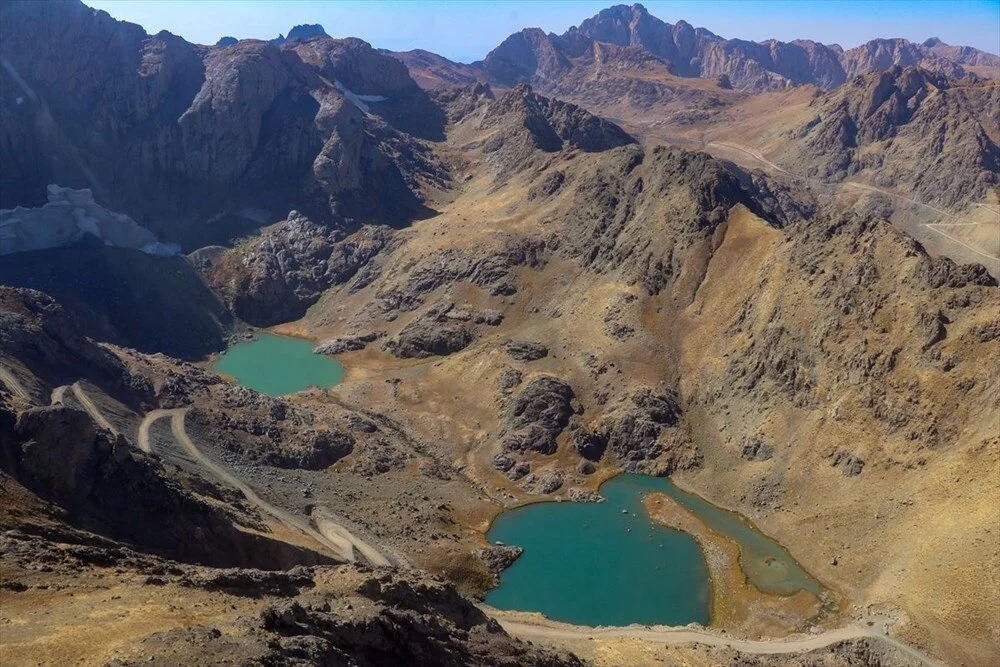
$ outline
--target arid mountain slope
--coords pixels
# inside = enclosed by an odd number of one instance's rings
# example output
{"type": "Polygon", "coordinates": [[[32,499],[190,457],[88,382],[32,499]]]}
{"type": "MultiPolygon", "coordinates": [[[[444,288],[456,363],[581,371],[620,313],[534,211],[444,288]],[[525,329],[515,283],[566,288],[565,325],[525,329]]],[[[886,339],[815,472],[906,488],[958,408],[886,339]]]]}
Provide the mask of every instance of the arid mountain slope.
{"type": "Polygon", "coordinates": [[[349,227],[345,219],[399,221],[425,212],[382,140],[387,131],[361,111],[367,91],[350,90],[363,75],[388,99],[386,117],[403,123],[409,117],[395,109],[423,100],[422,133],[441,132],[426,98],[395,60],[380,55],[360,40],[294,40],[283,46],[250,40],[223,47],[198,47],[164,31],[151,37],[138,26],[118,21],[75,0],[48,3],[8,2],[0,18],[0,54],[4,59],[0,100],[4,120],[0,145],[4,162],[0,206],[31,205],[42,201],[47,184],[92,188],[98,201],[112,210],[126,211],[161,237],[193,249],[274,220],[296,207],[349,227]],[[347,81],[330,80],[323,75],[341,76],[347,81]],[[122,57],[108,58],[109,48],[122,57]]]}
{"type": "Polygon", "coordinates": [[[994,276],[1000,275],[1000,190],[997,186],[997,149],[1000,132],[997,124],[1000,88],[992,79],[974,82],[950,78],[919,68],[896,68],[855,78],[837,89],[822,94],[809,87],[729,99],[727,103],[693,118],[671,113],[661,117],[635,110],[625,111],[630,131],[646,144],[665,143],[703,150],[751,169],[762,169],[804,191],[808,191],[828,211],[847,211],[887,218],[933,253],[959,261],[984,263],[994,276]]]}
{"type": "Polygon", "coordinates": [[[459,197],[438,216],[397,234],[351,280],[332,286],[301,321],[279,329],[330,341],[351,371],[337,393],[346,401],[379,405],[481,484],[501,502],[540,495],[573,498],[617,468],[674,474],[697,490],[751,516],[765,531],[777,535],[803,564],[843,596],[842,615],[857,603],[891,610],[901,636],[939,656],[978,662],[995,649],[997,638],[987,626],[959,620],[986,617],[998,590],[980,596],[982,576],[999,558],[988,514],[974,499],[990,492],[992,481],[976,471],[996,463],[995,408],[1000,389],[989,370],[998,358],[995,315],[996,281],[982,268],[934,258],[885,221],[849,214],[827,214],[797,188],[693,152],[625,146],[589,153],[568,145],[555,153],[535,149],[511,172],[490,139],[520,147],[522,114],[504,112],[501,100],[469,93],[481,101],[449,130],[450,150],[460,151],[471,164],[459,197]],[[931,522],[943,494],[961,505],[960,531],[975,536],[970,546],[928,551],[929,545],[949,542],[954,524],[931,522]],[[494,109],[510,134],[489,125],[494,109]],[[944,596],[942,607],[922,603],[930,595],[944,596]],[[928,567],[909,567],[916,549],[928,567]]]}
{"type": "Polygon", "coordinates": [[[230,312],[184,256],[156,257],[134,250],[108,247],[86,237],[81,243],[68,247],[43,250],[0,257],[0,273],[2,284],[41,290],[58,299],[87,336],[149,352],[162,352],[185,358],[201,358],[223,346],[229,334],[238,326],[230,312]]]}
{"type": "Polygon", "coordinates": [[[959,209],[965,202],[980,202],[1000,185],[1000,121],[992,111],[1000,107],[1000,85],[995,83],[963,84],[918,68],[897,68],[855,79],[836,91],[816,99],[811,106],[816,115],[793,133],[794,145],[780,161],[801,168],[809,164],[804,174],[837,181],[861,174],[875,184],[915,196],[924,202],[959,209]]]}

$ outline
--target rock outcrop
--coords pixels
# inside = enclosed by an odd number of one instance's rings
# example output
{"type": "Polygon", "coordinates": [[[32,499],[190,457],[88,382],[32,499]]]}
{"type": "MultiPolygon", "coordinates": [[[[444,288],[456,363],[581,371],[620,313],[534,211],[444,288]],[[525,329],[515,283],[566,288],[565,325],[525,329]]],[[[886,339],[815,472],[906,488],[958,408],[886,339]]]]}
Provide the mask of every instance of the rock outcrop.
{"type": "Polygon", "coordinates": [[[430,139],[443,139],[444,114],[410,76],[406,66],[395,59],[382,54],[363,41],[355,38],[333,39],[324,35],[320,38],[304,39],[293,48],[302,60],[314,68],[359,107],[383,118],[391,125],[412,135],[430,139]]]}
{"type": "Polygon", "coordinates": [[[995,142],[1000,123],[992,112],[1000,105],[1000,87],[989,83],[957,85],[944,76],[916,67],[896,67],[851,80],[848,84],[813,101],[814,117],[792,133],[794,143],[785,161],[808,174],[837,181],[858,175],[867,175],[882,187],[913,189],[921,201],[955,207],[969,201],[979,201],[1000,184],[1000,146],[995,142]]]}
{"type": "Polygon", "coordinates": [[[291,211],[287,220],[247,244],[214,256],[205,252],[195,256],[195,264],[225,298],[236,315],[246,322],[258,326],[267,326],[301,317],[309,306],[316,302],[325,289],[349,280],[387,245],[391,233],[383,227],[365,227],[351,235],[315,223],[296,211],[291,211]]]}
{"type": "Polygon", "coordinates": [[[546,357],[549,352],[548,347],[540,343],[528,341],[509,341],[506,346],[507,354],[513,359],[526,362],[534,361],[546,357]]]}
{"type": "Polygon", "coordinates": [[[383,348],[400,358],[424,358],[432,356],[445,356],[462,350],[474,341],[475,335],[466,325],[450,322],[432,309],[428,314],[415,320],[403,328],[395,338],[386,342],[383,348]]]}
{"type": "Polygon", "coordinates": [[[526,452],[531,451],[549,455],[555,453],[557,447],[556,438],[568,424],[571,416],[575,410],[573,402],[575,395],[571,386],[563,380],[552,376],[542,375],[531,380],[519,393],[508,410],[505,421],[501,447],[506,452],[526,452]]]}
{"type": "Polygon", "coordinates": [[[519,85],[488,105],[480,123],[482,128],[498,128],[498,132],[489,139],[485,147],[488,153],[504,148],[521,137],[527,139],[533,148],[548,152],[558,151],[567,146],[589,152],[597,152],[632,143],[634,139],[614,124],[591,114],[578,106],[537,95],[528,85],[519,85]]]}
{"type": "Polygon", "coordinates": [[[363,334],[334,338],[323,341],[314,348],[314,353],[321,354],[335,355],[343,352],[363,350],[370,343],[384,336],[386,332],[370,332],[363,334]]]}

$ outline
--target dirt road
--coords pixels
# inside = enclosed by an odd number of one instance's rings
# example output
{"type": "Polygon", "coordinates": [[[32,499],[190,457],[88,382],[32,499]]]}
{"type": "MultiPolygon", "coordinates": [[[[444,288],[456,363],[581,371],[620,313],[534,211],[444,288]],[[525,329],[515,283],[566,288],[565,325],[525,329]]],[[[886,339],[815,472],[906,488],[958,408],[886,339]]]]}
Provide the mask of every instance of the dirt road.
{"type": "Polygon", "coordinates": [[[352,554],[356,551],[360,553],[365,561],[373,565],[389,566],[393,565],[388,559],[370,545],[356,537],[341,524],[336,522],[332,514],[326,507],[316,506],[312,513],[312,519],[320,533],[332,541],[347,544],[352,554]]]}
{"type": "Polygon", "coordinates": [[[118,431],[105,417],[85,392],[79,382],[75,382],[71,387],[73,393],[75,397],[87,413],[103,428],[110,431],[117,436],[118,431]]]}
{"type": "Polygon", "coordinates": [[[576,626],[542,619],[534,621],[506,619],[506,613],[486,608],[487,613],[496,618],[509,634],[526,639],[537,640],[551,639],[562,640],[590,640],[614,638],[638,639],[661,644],[698,644],[729,648],[746,653],[765,655],[800,653],[823,648],[846,640],[867,638],[887,643],[915,665],[930,667],[939,667],[940,663],[929,658],[910,646],[872,628],[854,625],[827,631],[817,635],[791,639],[768,641],[752,641],[729,637],[707,630],[701,630],[684,627],[676,628],[661,626],[598,627],[576,626]]]}
{"type": "Polygon", "coordinates": [[[295,516],[273,505],[262,498],[246,484],[203,454],[187,433],[185,427],[185,416],[189,408],[156,409],[147,414],[140,424],[137,437],[138,445],[143,451],[151,452],[150,436],[149,432],[152,424],[159,419],[169,416],[171,420],[171,432],[174,439],[194,460],[218,479],[238,489],[254,505],[286,526],[303,534],[327,548],[341,559],[348,562],[357,561],[359,553],[362,560],[373,565],[389,565],[393,564],[375,548],[355,536],[345,527],[333,521],[332,517],[328,512],[319,516],[317,520],[319,531],[300,517],[295,516]]]}
{"type": "Polygon", "coordinates": [[[0,367],[0,381],[12,394],[30,402],[32,400],[28,393],[12,373],[1,365],[0,367]]]}
{"type": "Polygon", "coordinates": [[[161,418],[172,414],[175,410],[161,409],[155,409],[146,414],[140,423],[137,433],[137,444],[141,450],[147,453],[152,453],[149,430],[153,422],[161,418]]]}
{"type": "MultiPolygon", "coordinates": [[[[934,223],[923,223],[927,229],[962,247],[976,255],[992,262],[1000,262],[1000,257],[983,252],[971,246],[938,227],[947,227],[957,225],[977,226],[983,223],[973,222],[956,222],[947,223],[943,221],[954,219],[954,214],[941,208],[920,201],[908,196],[866,184],[853,182],[829,183],[816,179],[806,179],[790,172],[769,161],[760,153],[746,146],[729,142],[722,142],[712,141],[705,144],[705,148],[713,147],[738,152],[759,162],[771,169],[797,180],[806,181],[818,186],[827,187],[838,186],[871,192],[898,199],[935,212],[942,217],[940,222],[934,223]]],[[[984,204],[974,205],[995,212],[992,208],[984,204]]]]}

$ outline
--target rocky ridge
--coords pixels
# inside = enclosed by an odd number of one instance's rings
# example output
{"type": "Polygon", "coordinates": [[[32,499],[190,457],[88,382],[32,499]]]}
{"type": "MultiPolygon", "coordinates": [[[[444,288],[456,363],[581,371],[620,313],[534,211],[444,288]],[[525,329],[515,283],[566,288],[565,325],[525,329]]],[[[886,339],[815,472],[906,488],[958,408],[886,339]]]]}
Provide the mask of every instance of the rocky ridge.
{"type": "Polygon", "coordinates": [[[809,83],[827,91],[859,75],[888,69],[894,66],[919,66],[951,76],[966,76],[962,64],[1000,68],[1000,57],[968,47],[952,47],[931,39],[921,45],[904,39],[876,39],[846,51],[838,45],[826,45],[809,40],[751,42],[746,40],[721,38],[704,28],[696,28],[682,20],[672,25],[652,16],[641,4],[612,6],[557,36],[532,27],[512,34],[479,62],[467,65],[423,57],[417,52],[393,54],[408,64],[427,88],[486,80],[506,87],[528,82],[543,91],[576,100],[570,81],[606,76],[611,68],[639,72],[647,68],[683,78],[702,78],[718,82],[720,87],[755,93],[809,83]],[[575,70],[586,70],[588,76],[578,76],[575,70]]]}
{"type": "Polygon", "coordinates": [[[1000,148],[996,142],[1000,125],[990,110],[1000,105],[1000,87],[993,83],[963,84],[918,67],[894,68],[860,77],[834,91],[816,99],[810,106],[816,113],[809,121],[791,133],[796,145],[785,159],[785,164],[810,165],[806,174],[832,180],[842,180],[861,174],[870,174],[877,185],[896,188],[909,188],[921,201],[959,208],[963,202],[979,201],[1000,185],[1000,148]]]}

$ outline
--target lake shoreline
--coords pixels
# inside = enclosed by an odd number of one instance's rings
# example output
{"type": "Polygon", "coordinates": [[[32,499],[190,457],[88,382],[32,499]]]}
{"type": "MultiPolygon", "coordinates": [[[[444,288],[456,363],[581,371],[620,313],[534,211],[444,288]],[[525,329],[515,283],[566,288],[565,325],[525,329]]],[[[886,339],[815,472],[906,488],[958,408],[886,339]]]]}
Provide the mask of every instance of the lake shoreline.
{"type": "Polygon", "coordinates": [[[237,384],[274,397],[287,396],[316,388],[327,390],[343,381],[346,372],[340,361],[327,355],[318,355],[313,352],[314,342],[301,338],[272,333],[268,331],[258,330],[252,332],[249,340],[240,341],[223,351],[208,367],[221,376],[235,378],[237,384]]]}
{"type": "Polygon", "coordinates": [[[656,492],[645,496],[643,503],[653,521],[689,534],[699,543],[709,567],[712,607],[709,627],[736,633],[744,637],[759,638],[790,634],[801,631],[805,625],[822,614],[823,604],[820,598],[804,590],[788,596],[765,593],[754,586],[740,564],[741,549],[738,542],[712,529],[696,514],[663,493],[656,492]]]}
{"type": "MultiPolygon", "coordinates": [[[[837,616],[836,595],[804,570],[784,547],[765,535],[747,517],[716,505],[677,486],[668,478],[658,478],[636,475],[635,480],[647,488],[637,489],[640,508],[650,523],[684,534],[696,543],[707,568],[709,611],[705,625],[750,637],[784,636],[810,630],[837,616]],[[750,563],[768,588],[762,589],[745,569],[744,562],[750,563]],[[711,520],[701,516],[698,509],[703,505],[711,520]],[[743,552],[742,541],[748,541],[750,552],[743,552]]],[[[505,509],[493,518],[484,534],[488,544],[497,542],[496,526],[501,519],[516,520],[524,512],[542,505],[565,505],[548,499],[540,498],[505,509]]],[[[554,617],[542,610],[547,604],[543,601],[507,609],[541,614],[556,621],[574,623],[562,617],[554,617]]],[[[606,498],[605,485],[628,474],[618,472],[600,483],[597,490],[606,498]]],[[[501,584],[485,594],[487,603],[496,598],[493,592],[505,586],[504,575],[509,569],[501,573],[501,584]]],[[[521,546],[530,557],[530,548],[515,537],[502,540],[505,544],[521,546]]],[[[574,543],[580,538],[565,530],[560,539],[574,543]]],[[[637,516],[633,509],[624,519],[630,526],[637,516]]],[[[619,497],[612,503],[618,512],[619,497]]],[[[590,505],[570,501],[569,505],[590,505]]]]}

